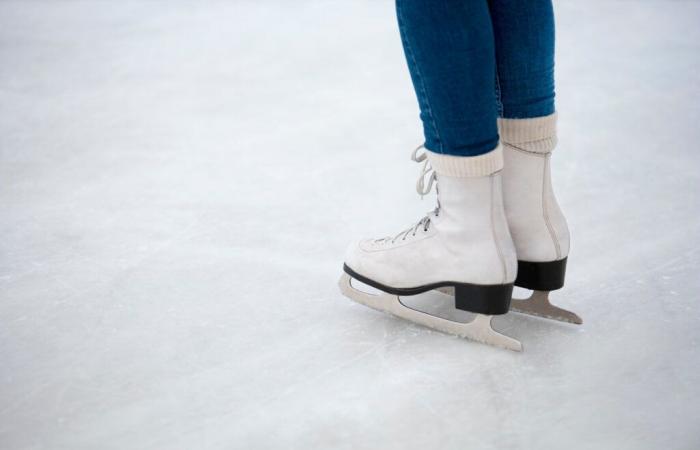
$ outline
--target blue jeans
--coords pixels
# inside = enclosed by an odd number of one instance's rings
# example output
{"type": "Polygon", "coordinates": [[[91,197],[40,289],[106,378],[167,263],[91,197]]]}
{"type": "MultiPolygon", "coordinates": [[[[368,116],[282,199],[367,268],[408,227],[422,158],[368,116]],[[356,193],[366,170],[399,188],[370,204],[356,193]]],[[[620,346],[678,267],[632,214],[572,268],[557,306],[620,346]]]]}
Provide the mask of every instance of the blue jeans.
{"type": "Polygon", "coordinates": [[[530,118],[554,114],[554,20],[551,0],[396,0],[396,9],[401,37],[411,77],[418,100],[425,138],[425,147],[433,152],[459,156],[476,156],[493,150],[498,145],[497,117],[512,118],[530,118]]]}

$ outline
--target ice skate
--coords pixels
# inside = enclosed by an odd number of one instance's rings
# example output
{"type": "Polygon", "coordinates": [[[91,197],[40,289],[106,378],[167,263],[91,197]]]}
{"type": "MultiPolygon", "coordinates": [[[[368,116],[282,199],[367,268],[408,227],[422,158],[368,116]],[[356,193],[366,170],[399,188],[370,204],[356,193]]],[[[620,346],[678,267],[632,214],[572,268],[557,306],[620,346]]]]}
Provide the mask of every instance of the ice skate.
{"type": "Polygon", "coordinates": [[[549,303],[549,292],[563,288],[570,240],[568,227],[553,192],[550,171],[550,156],[556,144],[556,114],[532,119],[499,119],[499,130],[504,151],[503,192],[505,209],[511,234],[517,251],[518,271],[515,286],[534,291],[528,299],[513,299],[510,310],[545,318],[577,324],[582,324],[582,319],[576,314],[549,303]]]}
{"type": "Polygon", "coordinates": [[[523,350],[520,342],[494,330],[491,325],[492,316],[508,313],[516,272],[517,262],[503,207],[501,181],[502,151],[500,147],[488,154],[472,157],[459,157],[436,154],[428,151],[419,154],[420,148],[413,152],[413,160],[425,162],[417,189],[421,195],[428,193],[433,183],[437,185],[438,207],[411,227],[392,237],[362,240],[350,246],[347,253],[340,285],[342,293],[357,302],[433,329],[491,345],[517,351],[523,350]],[[454,292],[455,308],[476,313],[476,318],[468,324],[452,321],[407,307],[400,298],[439,288],[451,288],[454,292]],[[366,293],[351,285],[354,279],[382,291],[377,295],[366,293]]]}

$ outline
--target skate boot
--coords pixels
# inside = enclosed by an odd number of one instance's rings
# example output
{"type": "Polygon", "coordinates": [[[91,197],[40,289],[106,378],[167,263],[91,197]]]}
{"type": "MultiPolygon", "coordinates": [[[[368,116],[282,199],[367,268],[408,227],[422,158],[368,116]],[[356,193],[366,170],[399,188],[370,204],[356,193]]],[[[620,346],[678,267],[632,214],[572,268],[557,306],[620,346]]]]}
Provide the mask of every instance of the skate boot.
{"type": "Polygon", "coordinates": [[[488,344],[517,351],[523,350],[520,342],[494,330],[491,325],[492,316],[508,313],[516,273],[517,261],[503,206],[500,170],[503,166],[503,153],[500,147],[490,153],[474,157],[457,157],[433,153],[420,147],[411,155],[416,162],[424,161],[423,171],[419,179],[417,189],[420,195],[426,195],[435,181],[438,200],[437,208],[413,226],[392,237],[362,240],[349,247],[339,285],[343,294],[360,303],[434,329],[488,344]],[[431,315],[411,308],[402,303],[401,298],[440,288],[453,291],[455,308],[476,313],[475,319],[467,323],[456,322],[431,315]],[[358,289],[351,284],[352,278],[382,291],[380,295],[372,295],[358,289]]]}
{"type": "Polygon", "coordinates": [[[570,239],[567,224],[553,192],[550,173],[550,156],[556,144],[556,114],[530,119],[499,119],[499,130],[504,151],[505,166],[503,172],[504,204],[510,230],[517,251],[518,267],[515,285],[534,291],[528,299],[513,299],[511,309],[518,312],[576,324],[582,324],[581,318],[574,313],[552,305],[548,298],[550,292],[563,287],[570,239]]]}

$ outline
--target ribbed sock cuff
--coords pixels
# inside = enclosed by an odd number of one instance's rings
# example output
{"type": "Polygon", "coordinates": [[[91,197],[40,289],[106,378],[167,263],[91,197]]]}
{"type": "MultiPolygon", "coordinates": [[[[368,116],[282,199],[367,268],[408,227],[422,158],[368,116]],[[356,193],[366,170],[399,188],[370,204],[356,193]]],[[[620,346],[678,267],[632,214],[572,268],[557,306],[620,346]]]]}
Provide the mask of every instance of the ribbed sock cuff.
{"type": "Polygon", "coordinates": [[[474,156],[459,156],[440,154],[432,152],[426,149],[426,154],[431,165],[438,175],[443,175],[453,177],[472,177],[487,176],[500,170],[503,168],[503,151],[500,144],[495,149],[485,154],[474,156]]]}
{"type": "Polygon", "coordinates": [[[550,153],[555,148],[557,141],[556,128],[557,112],[547,116],[524,119],[498,119],[498,125],[501,142],[521,150],[537,153],[550,153]]]}

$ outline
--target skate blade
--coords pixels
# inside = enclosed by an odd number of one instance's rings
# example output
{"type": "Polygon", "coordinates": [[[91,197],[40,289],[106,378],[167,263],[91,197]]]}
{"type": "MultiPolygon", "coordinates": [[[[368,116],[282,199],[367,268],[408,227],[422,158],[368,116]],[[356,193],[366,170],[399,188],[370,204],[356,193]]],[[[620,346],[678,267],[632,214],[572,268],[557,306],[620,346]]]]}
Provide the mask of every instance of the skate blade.
{"type": "MultiPolygon", "coordinates": [[[[582,320],[580,316],[570,311],[551,304],[548,298],[549,292],[543,291],[533,291],[530,297],[523,299],[519,299],[513,298],[511,301],[510,310],[519,313],[564,322],[575,324],[582,324],[582,320]]],[[[454,290],[448,287],[436,289],[440,292],[450,296],[454,296],[454,290]]]]}
{"type": "Polygon", "coordinates": [[[375,295],[360,291],[351,285],[352,278],[344,272],[339,281],[340,290],[344,295],[354,301],[379,311],[387,312],[402,319],[445,333],[465,338],[485,344],[518,352],[522,351],[523,347],[520,341],[500,333],[492,328],[491,323],[493,316],[477,314],[472,321],[464,323],[448,320],[413,309],[403,304],[398,296],[382,292],[375,295]]]}
{"type": "Polygon", "coordinates": [[[575,324],[582,324],[582,320],[580,316],[571,311],[552,305],[549,300],[549,292],[543,291],[533,291],[531,296],[526,299],[512,299],[511,303],[510,310],[520,313],[575,324]]]}

